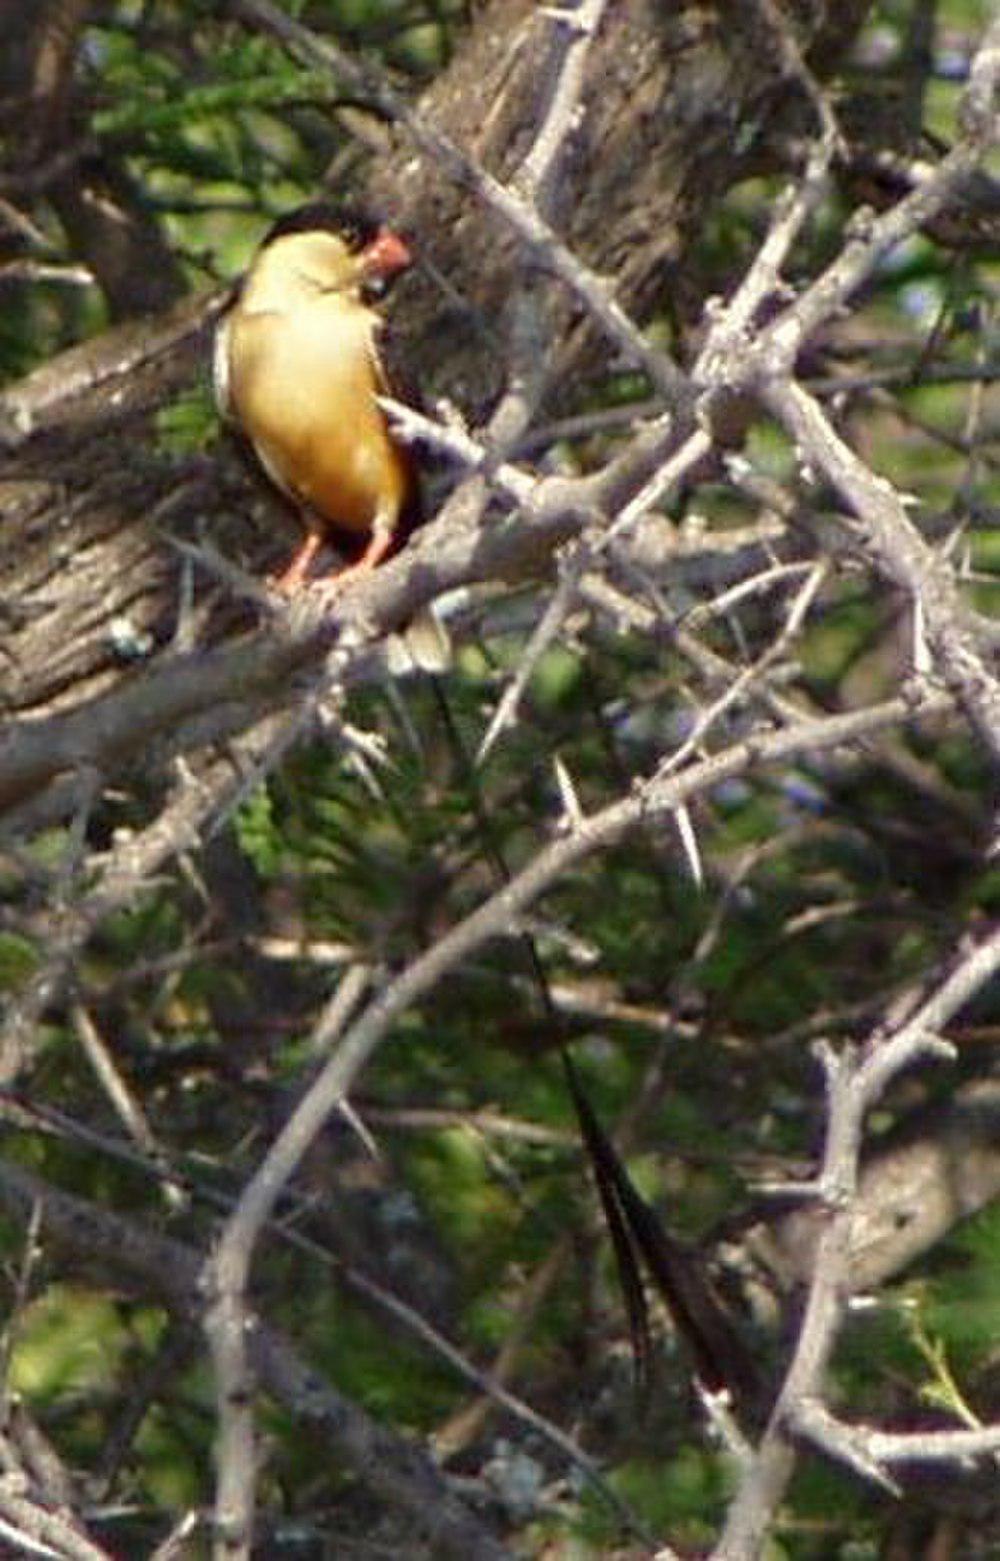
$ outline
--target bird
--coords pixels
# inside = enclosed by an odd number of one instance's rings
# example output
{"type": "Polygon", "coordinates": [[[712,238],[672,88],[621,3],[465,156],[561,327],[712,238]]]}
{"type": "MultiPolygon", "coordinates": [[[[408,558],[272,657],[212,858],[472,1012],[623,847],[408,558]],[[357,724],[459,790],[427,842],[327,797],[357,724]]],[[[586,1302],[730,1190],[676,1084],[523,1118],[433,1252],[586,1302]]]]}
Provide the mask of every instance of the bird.
{"type": "MultiPolygon", "coordinates": [[[[407,243],[381,220],[361,209],[314,201],[281,217],[264,237],[234,301],[217,328],[214,355],[215,394],[220,414],[241,431],[266,475],[300,510],[307,534],[273,586],[288,597],[304,588],[324,543],[333,538],[354,555],[346,567],[317,583],[328,594],[373,568],[401,546],[422,519],[419,479],[413,455],[394,434],[378,399],[391,391],[379,344],[382,321],[375,304],[413,260],[407,243]]],[[[560,1042],[564,1071],[612,1240],[626,1302],[637,1370],[642,1375],[649,1363],[648,1317],[640,1269],[645,1267],[690,1346],[702,1382],[748,1395],[756,1380],[735,1332],[696,1265],[640,1195],[594,1111],[564,1042],[560,1042]]],[[[442,625],[427,613],[407,626],[407,645],[414,663],[433,674],[447,667],[450,648],[442,625]]],[[[551,1024],[558,1020],[534,946],[530,955],[551,1024]]],[[[464,752],[439,684],[431,678],[460,758],[464,752]]],[[[487,838],[487,813],[480,803],[476,810],[487,838]]],[[[472,781],[475,767],[464,757],[463,767],[472,781]]],[[[496,863],[503,882],[508,877],[502,857],[496,863]]]]}
{"type": "MultiPolygon", "coordinates": [[[[289,598],[307,586],[321,548],[330,540],[349,556],[347,566],[317,582],[328,597],[337,594],[348,580],[370,571],[399,548],[423,519],[419,477],[413,454],[394,433],[378,399],[392,391],[380,348],[383,321],[376,304],[414,259],[405,240],[376,215],[362,208],[317,200],[284,214],[266,233],[230,308],[224,313],[215,335],[213,374],[216,402],[222,418],[241,432],[267,478],[299,508],[306,534],[285,568],[271,582],[276,591],[289,598]]],[[[417,663],[438,671],[447,661],[446,635],[439,621],[424,613],[407,635],[417,663]]]]}

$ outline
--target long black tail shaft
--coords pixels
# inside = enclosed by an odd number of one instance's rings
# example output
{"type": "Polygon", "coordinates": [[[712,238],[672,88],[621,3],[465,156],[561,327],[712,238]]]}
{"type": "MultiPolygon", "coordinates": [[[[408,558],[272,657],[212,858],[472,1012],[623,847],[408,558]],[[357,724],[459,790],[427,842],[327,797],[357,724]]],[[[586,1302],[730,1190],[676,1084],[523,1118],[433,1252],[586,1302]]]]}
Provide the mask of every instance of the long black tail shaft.
{"type": "MultiPolygon", "coordinates": [[[[702,1269],[702,1263],[668,1232],[655,1212],[639,1192],[595,1112],[566,1044],[564,1021],[553,998],[548,978],[534,938],[525,930],[519,935],[545,1017],[556,1039],[567,1084],[610,1238],[626,1313],[638,1381],[648,1380],[651,1362],[651,1334],[643,1268],[664,1303],[676,1329],[689,1348],[699,1380],[712,1392],[727,1388],[737,1401],[744,1401],[756,1392],[757,1372],[747,1350],[702,1269]]],[[[481,846],[500,886],[510,881],[510,873],[490,823],[474,767],[468,755],[439,677],[427,674],[449,744],[463,775],[477,824],[481,846]]]]}
{"type": "Polygon", "coordinates": [[[640,1379],[648,1375],[649,1335],[648,1311],[640,1271],[644,1265],[677,1330],[691,1352],[699,1381],[712,1392],[727,1388],[737,1402],[748,1403],[757,1396],[760,1376],[752,1357],[705,1273],[703,1261],[669,1233],[658,1216],[640,1193],[595,1114],[569,1053],[562,1051],[568,1085],[615,1251],[620,1281],[629,1315],[630,1331],[640,1379]],[[622,1247],[629,1253],[623,1260],[622,1247]]]}

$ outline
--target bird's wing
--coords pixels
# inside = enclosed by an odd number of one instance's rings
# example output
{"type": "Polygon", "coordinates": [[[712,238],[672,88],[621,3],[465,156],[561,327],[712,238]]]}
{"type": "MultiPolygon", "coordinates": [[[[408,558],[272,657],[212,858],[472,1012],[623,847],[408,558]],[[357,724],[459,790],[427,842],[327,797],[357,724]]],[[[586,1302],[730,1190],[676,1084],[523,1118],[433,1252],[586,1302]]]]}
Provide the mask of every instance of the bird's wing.
{"type": "Polygon", "coordinates": [[[414,374],[412,361],[404,333],[398,326],[394,326],[391,318],[381,314],[373,342],[373,353],[380,394],[385,394],[422,412],[428,410],[414,374]]]}
{"type": "Polygon", "coordinates": [[[265,450],[250,439],[239,415],[233,394],[231,348],[233,309],[238,299],[238,293],[216,327],[213,343],[212,374],[214,395],[217,409],[221,418],[237,437],[237,445],[251,468],[261,467],[272,484],[294,504],[301,505],[301,498],[288,484],[265,450]]]}
{"type": "Polygon", "coordinates": [[[230,335],[231,311],[227,311],[217,325],[213,343],[213,361],[212,365],[214,394],[217,408],[222,419],[231,425],[238,422],[232,397],[230,359],[230,335]]]}

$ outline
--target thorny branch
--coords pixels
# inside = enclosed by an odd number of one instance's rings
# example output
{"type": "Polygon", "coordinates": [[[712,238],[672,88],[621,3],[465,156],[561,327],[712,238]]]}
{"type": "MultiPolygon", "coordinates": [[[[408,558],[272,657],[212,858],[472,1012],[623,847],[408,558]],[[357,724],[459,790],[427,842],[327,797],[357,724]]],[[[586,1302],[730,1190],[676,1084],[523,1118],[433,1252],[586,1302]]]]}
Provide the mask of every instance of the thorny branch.
{"type": "MultiPolygon", "coordinates": [[[[346,1096],[355,1077],[400,1013],[483,940],[494,935],[572,861],[665,806],[677,813],[688,803],[688,786],[702,767],[694,765],[678,779],[676,793],[664,805],[662,779],[596,818],[573,821],[567,839],[543,851],[528,870],[447,935],[386,989],[347,1031],[336,1054],[277,1138],[226,1228],[210,1270],[213,1304],[210,1325],[220,1389],[220,1477],[216,1522],[238,1547],[252,1528],[254,1451],[253,1408],[244,1347],[244,1298],[254,1246],[274,1203],[327,1117],[346,1096]]],[[[838,263],[762,335],[762,346],[747,340],[742,371],[733,345],[745,334],[767,291],[777,285],[783,260],[817,198],[834,146],[831,124],[800,189],[781,209],[729,320],[717,320],[697,370],[728,387],[752,376],[766,354],[769,404],[788,422],[797,414],[800,442],[829,472],[834,461],[815,428],[805,440],[805,393],[782,381],[803,339],[849,295],[892,246],[945,204],[952,188],[977,162],[989,137],[981,112],[970,116],[970,134],[933,177],[859,239],[849,242],[838,263]]],[[[783,1414],[790,1398],[820,1383],[837,1325],[836,1286],[826,1277],[846,1263],[848,1226],[834,1219],[821,1244],[807,1322],[778,1403],[783,1414]]],[[[706,454],[712,442],[700,432],[692,433],[678,467],[665,457],[674,430],[668,432],[637,483],[634,470],[607,529],[609,539],[641,517],[671,489],[679,473],[706,454]]],[[[573,276],[588,304],[621,344],[620,321],[610,323],[576,268],[567,266],[554,235],[536,226],[538,214],[480,174],[472,181],[478,193],[524,236],[546,245],[548,259],[563,278],[573,276]]],[[[746,1479],[733,1508],[719,1554],[755,1554],[774,1509],[746,1479]]],[[[851,1118],[832,1083],[827,1175],[856,1178],[864,1105],[851,1118]]],[[[840,445],[837,478],[866,517],[886,488],[840,445]]],[[[401,106],[383,96],[383,105],[391,108],[424,151],[431,151],[456,177],[469,182],[469,166],[453,146],[445,147],[401,106]]],[[[253,0],[240,7],[301,49],[316,52],[314,44],[253,0]]],[[[780,1492],[794,1462],[790,1448],[780,1439],[772,1484],[780,1492]]],[[[943,641],[956,629],[960,609],[957,600],[946,601],[943,641]]],[[[629,333],[632,356],[645,365],[661,389],[665,382],[629,333]]],[[[465,442],[461,454],[483,465],[482,457],[465,442]]],[[[831,1079],[836,1081],[848,1066],[831,1062],[831,1079]]],[[[897,532],[906,515],[897,503],[893,517],[897,532]]],[[[981,95],[981,68],[977,62],[972,81],[981,95]]],[[[767,1438],[755,1468],[766,1463],[767,1438]]],[[[505,477],[508,490],[520,486],[512,476],[505,477]]],[[[570,508],[586,513],[578,496],[570,508]]]]}
{"type": "MultiPolygon", "coordinates": [[[[389,1506],[405,1510],[417,1531],[431,1531],[443,1554],[461,1558],[480,1554],[501,1561],[508,1553],[452,1492],[431,1460],[421,1450],[381,1426],[301,1359],[284,1337],[249,1310],[245,1315],[251,1364],[261,1386],[322,1438],[327,1449],[382,1491],[389,1506]]],[[[77,1254],[86,1263],[106,1266],[112,1274],[129,1276],[158,1297],[185,1323],[201,1310],[198,1252],[178,1241],[49,1186],[39,1178],[5,1160],[0,1162],[0,1201],[8,1211],[26,1216],[37,1207],[46,1240],[77,1254]]]]}
{"type": "MultiPolygon", "coordinates": [[[[913,1456],[948,1460],[959,1455],[958,1432],[949,1433],[932,1453],[923,1433],[881,1441],[879,1437],[839,1427],[826,1413],[816,1416],[846,1305],[851,1228],[855,1213],[860,1158],[866,1116],[898,1073],[923,1058],[953,1055],[939,1035],[953,1017],[1000,970],[1000,930],[994,931],[964,953],[957,965],[905,1024],[887,1037],[875,1032],[861,1050],[850,1048],[838,1054],[827,1048],[821,1054],[827,1078],[828,1118],[825,1148],[815,1190],[829,1212],[817,1247],[805,1310],[791,1360],[766,1430],[739,1485],[715,1554],[719,1561],[748,1561],[759,1555],[796,1463],[794,1437],[805,1436],[871,1478],[888,1480],[880,1465],[905,1461],[902,1450],[908,1448],[913,1456]]],[[[977,1442],[964,1442],[964,1452],[985,1455],[996,1450],[1000,1428],[994,1427],[977,1442]]]]}
{"type": "MultiPolygon", "coordinates": [[[[503,186],[404,102],[370,66],[359,63],[263,0],[231,0],[230,12],[363,92],[404,129],[415,147],[515,231],[532,261],[555,275],[672,408],[587,477],[545,476],[492,453],[492,441],[394,407],[402,426],[432,441],[482,479],[504,510],[505,519],[455,534],[432,525],[405,555],[347,598],[333,619],[319,625],[307,615],[248,643],[173,661],[161,676],[154,670],[134,693],[10,733],[0,751],[0,794],[15,824],[76,803],[82,776],[108,777],[131,745],[167,734],[175,752],[250,729],[254,780],[276,764],[305,723],[294,713],[303,690],[316,704],[352,679],[371,639],[447,588],[476,581],[512,579],[571,539],[579,548],[580,572],[603,565],[621,538],[717,451],[712,412],[720,392],[756,394],[795,442],[802,463],[824,474],[858,521],[861,551],[876,569],[904,587],[914,605],[916,682],[908,696],[824,720],[793,714],[763,681],[811,607],[825,565],[808,574],[784,628],[701,718],[692,737],[628,796],[592,815],[576,814],[526,868],[394,977],[345,1025],[336,1050],[277,1137],[239,1201],[203,1274],[219,1402],[218,1536],[225,1555],[247,1554],[252,1528],[257,1460],[253,1386],[292,1377],[306,1397],[304,1370],[255,1324],[246,1300],[255,1248],[278,1199],[310,1144],[405,1012],[475,951],[499,937],[578,863],[651,820],[675,816],[716,785],[800,754],[814,754],[959,704],[994,755],[1000,758],[1000,698],[986,639],[963,604],[950,563],[923,540],[899,495],[861,461],[794,374],[801,349],[872,276],[891,249],[944,209],[995,138],[1000,22],[993,23],[973,64],[964,110],[965,134],[923,182],[882,216],[863,220],[821,276],[790,301],[781,272],[821,197],[839,145],[830,109],[793,51],[786,60],[812,96],[823,126],[802,175],[777,203],[769,232],[728,305],[718,305],[689,382],[615,302],[607,286],[560,240],[550,216],[558,166],[574,130],[587,47],[606,7],[595,0],[559,12],[549,101],[517,179],[503,186]],[[731,705],[765,691],[779,725],[705,756],[700,746],[731,705]]],[[[796,1438],[807,1438],[875,1478],[897,1463],[995,1452],[996,1428],[905,1437],[838,1426],[821,1404],[826,1372],[844,1310],[843,1288],[865,1115],[903,1068],[942,1051],[939,1032],[1000,965],[1000,936],[982,939],[904,1025],[859,1052],[826,1053],[829,1118],[826,1148],[815,1191],[831,1209],[817,1252],[806,1316],[768,1428],[744,1473],[716,1554],[729,1560],[758,1554],[794,1467],[796,1438]]],[[[7,1081],[24,1065],[39,1018],[58,996],[83,946],[107,915],[128,904],[165,864],[195,846],[245,791],[245,776],[221,759],[195,777],[181,773],[157,822],[110,852],[99,875],[57,918],[46,960],[6,1021],[0,1075],[7,1081]]],[[[472,1541],[483,1556],[501,1550],[460,1512],[448,1509],[453,1554],[472,1541]]],[[[569,564],[535,648],[543,647],[576,597],[579,581],[569,564]]],[[[511,720],[528,674],[519,674],[496,726],[511,720]]],[[[179,1268],[187,1305],[195,1281],[190,1253],[179,1268]]],[[[334,1422],[344,1411],[332,1401],[316,1412],[334,1422]]],[[[691,657],[713,654],[679,637],[691,657]]],[[[13,1181],[14,1197],[42,1196],[13,1181]]],[[[55,1220],[79,1216],[54,1202],[55,1220]]]]}
{"type": "Polygon", "coordinates": [[[406,1011],[484,943],[509,934],[529,905],[587,856],[614,845],[628,830],[679,810],[708,789],[762,764],[856,739],[907,715],[907,702],[894,700],[887,705],[841,717],[791,724],[784,731],[742,743],[666,779],[656,774],[634,789],[632,796],[578,822],[548,846],[521,872],[421,955],[383,989],[347,1028],[335,1052],[286,1123],[244,1191],[208,1266],[205,1283],[210,1299],[208,1327],[215,1360],[220,1404],[220,1474],[216,1518],[231,1547],[245,1545],[252,1527],[255,1459],[253,1396],[247,1351],[246,1291],[255,1247],[264,1224],[307,1150],[329,1118],[347,1098],[361,1071],[406,1011]]]}

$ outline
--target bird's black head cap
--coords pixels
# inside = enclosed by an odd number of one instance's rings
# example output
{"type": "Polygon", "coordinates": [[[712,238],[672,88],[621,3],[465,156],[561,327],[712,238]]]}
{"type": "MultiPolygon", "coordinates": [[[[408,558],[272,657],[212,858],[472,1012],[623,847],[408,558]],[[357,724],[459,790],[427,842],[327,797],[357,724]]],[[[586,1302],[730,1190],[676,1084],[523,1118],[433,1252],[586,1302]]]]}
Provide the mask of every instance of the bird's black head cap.
{"type": "Polygon", "coordinates": [[[364,206],[325,200],[319,200],[302,205],[285,214],[274,223],[262,242],[263,247],[286,235],[317,231],[331,232],[344,239],[352,250],[360,250],[375,239],[385,223],[379,213],[364,206]]]}

